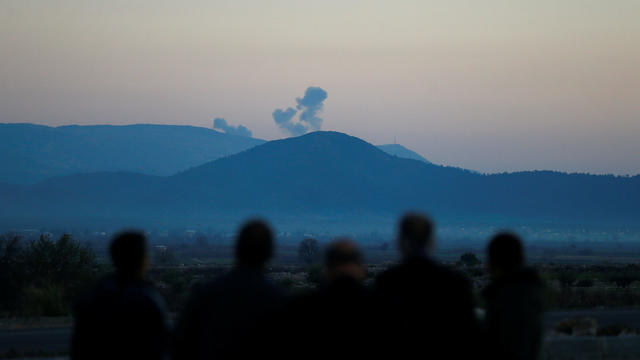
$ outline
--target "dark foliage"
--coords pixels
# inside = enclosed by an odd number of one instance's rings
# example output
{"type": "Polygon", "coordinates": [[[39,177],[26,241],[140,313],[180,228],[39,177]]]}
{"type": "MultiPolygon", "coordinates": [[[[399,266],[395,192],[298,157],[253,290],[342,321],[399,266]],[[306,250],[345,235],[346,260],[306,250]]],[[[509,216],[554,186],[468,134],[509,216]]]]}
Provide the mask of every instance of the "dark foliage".
{"type": "Polygon", "coordinates": [[[77,173],[127,170],[146,174],[167,176],[220,157],[234,154],[264,142],[261,140],[224,134],[207,128],[188,126],[156,125],[144,124],[121,126],[100,125],[96,126],[70,126],[52,127],[30,124],[0,124],[0,151],[3,155],[0,159],[0,181],[18,184],[37,182],[54,176],[62,176],[77,173]]]}
{"type": "Polygon", "coordinates": [[[169,266],[176,265],[178,262],[177,258],[173,250],[167,248],[165,249],[155,249],[153,253],[153,264],[157,266],[169,266]]]}
{"type": "Polygon", "coordinates": [[[25,275],[24,272],[24,252],[21,246],[20,238],[14,234],[0,235],[0,312],[14,309],[18,306],[25,275]]]}
{"type": "Polygon", "coordinates": [[[474,267],[479,265],[483,262],[473,253],[465,253],[460,256],[460,260],[459,260],[462,265],[469,267],[474,267]]]}
{"type": "Polygon", "coordinates": [[[298,249],[298,256],[300,260],[307,264],[311,264],[318,260],[319,254],[319,245],[317,240],[311,238],[307,238],[300,242],[298,249]]]}
{"type": "Polygon", "coordinates": [[[0,275],[8,277],[1,282],[2,290],[1,311],[9,312],[14,314],[19,313],[29,316],[51,316],[68,314],[72,304],[78,296],[95,278],[99,271],[94,252],[65,234],[56,241],[45,235],[41,235],[39,239],[23,244],[21,240],[14,236],[4,236],[0,241],[0,275]]]}
{"type": "Polygon", "coordinates": [[[174,221],[190,219],[205,214],[258,213],[342,217],[345,213],[362,217],[400,212],[410,209],[430,212],[442,218],[468,219],[506,216],[512,219],[531,219],[548,221],[619,222],[637,219],[640,215],[640,176],[628,177],[563,173],[546,171],[485,175],[457,168],[447,167],[392,156],[358,138],[334,132],[315,132],[303,136],[268,142],[240,153],[213,161],[167,178],[128,173],[102,173],[79,175],[53,179],[33,186],[0,186],[0,195],[15,205],[5,214],[0,208],[0,216],[46,217],[52,214],[77,218],[113,216],[143,218],[149,221],[160,217],[174,221]]]}

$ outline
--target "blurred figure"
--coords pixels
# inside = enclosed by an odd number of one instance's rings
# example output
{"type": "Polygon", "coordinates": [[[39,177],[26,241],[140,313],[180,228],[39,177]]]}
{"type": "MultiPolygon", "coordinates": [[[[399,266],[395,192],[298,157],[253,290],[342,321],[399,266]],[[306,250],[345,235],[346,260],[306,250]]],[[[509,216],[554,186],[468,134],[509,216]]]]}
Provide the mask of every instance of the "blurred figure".
{"type": "Polygon", "coordinates": [[[382,323],[380,339],[376,342],[385,355],[394,354],[394,358],[414,356],[419,353],[429,358],[445,358],[456,359],[469,358],[477,352],[478,328],[473,309],[474,304],[470,284],[463,276],[435,262],[431,257],[434,246],[433,225],[429,219],[419,214],[408,214],[401,219],[399,227],[398,245],[402,259],[402,263],[391,268],[379,276],[376,282],[376,297],[382,323]]]}
{"type": "Polygon", "coordinates": [[[318,290],[293,300],[288,309],[288,340],[286,346],[291,353],[289,358],[311,358],[334,359],[347,358],[351,359],[366,358],[372,346],[370,342],[372,329],[370,321],[374,316],[370,311],[370,296],[363,284],[367,271],[362,261],[362,255],[354,243],[346,239],[341,239],[332,243],[326,251],[324,262],[324,277],[318,290]]]}
{"type": "Polygon", "coordinates": [[[77,305],[72,340],[71,359],[161,359],[165,358],[169,338],[166,306],[164,300],[152,285],[143,279],[148,266],[147,247],[145,236],[137,232],[125,232],[116,236],[110,247],[110,254],[115,270],[115,274],[106,278],[94,289],[85,296],[77,305]]]}
{"type": "Polygon", "coordinates": [[[524,266],[524,253],[520,239],[516,235],[509,233],[499,233],[492,238],[488,247],[488,265],[492,280],[485,290],[484,295],[486,302],[486,315],[485,315],[488,351],[491,359],[538,359],[542,338],[543,294],[543,284],[535,270],[524,266]]]}
{"type": "Polygon", "coordinates": [[[272,284],[265,278],[264,267],[273,254],[273,236],[271,230],[264,222],[255,220],[247,223],[241,228],[235,246],[236,266],[232,271],[221,278],[194,287],[189,299],[175,329],[175,344],[172,356],[176,359],[219,359],[248,358],[267,355],[274,344],[273,340],[274,332],[270,329],[283,303],[284,298],[281,290],[272,284]]]}

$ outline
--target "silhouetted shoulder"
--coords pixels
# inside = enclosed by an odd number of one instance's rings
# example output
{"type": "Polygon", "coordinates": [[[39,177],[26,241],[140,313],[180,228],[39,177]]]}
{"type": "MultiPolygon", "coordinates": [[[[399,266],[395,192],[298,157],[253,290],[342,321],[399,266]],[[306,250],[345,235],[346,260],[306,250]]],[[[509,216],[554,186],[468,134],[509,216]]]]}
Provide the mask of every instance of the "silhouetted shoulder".
{"type": "Polygon", "coordinates": [[[210,297],[231,292],[235,293],[254,294],[259,294],[270,298],[277,299],[283,298],[285,294],[281,289],[268,279],[261,272],[242,269],[236,269],[216,279],[198,284],[194,286],[194,293],[200,296],[206,297],[210,297]]]}
{"type": "Polygon", "coordinates": [[[311,309],[329,309],[336,311],[345,308],[350,310],[347,311],[352,311],[349,306],[357,307],[361,309],[367,309],[371,294],[369,290],[361,284],[354,280],[346,277],[342,277],[333,281],[329,284],[323,284],[316,290],[291,297],[288,302],[288,308],[293,310],[308,311],[311,309]],[[333,307],[337,309],[330,309],[333,307]]]}
{"type": "Polygon", "coordinates": [[[523,268],[499,280],[492,281],[483,291],[483,296],[490,298],[497,296],[500,293],[506,290],[516,290],[516,292],[538,292],[542,291],[544,287],[544,283],[535,269],[524,267],[523,268]]]}
{"type": "Polygon", "coordinates": [[[189,298],[177,322],[174,333],[173,359],[180,359],[239,359],[260,357],[268,357],[272,353],[275,341],[271,341],[277,332],[272,330],[283,305],[284,294],[265,277],[265,264],[273,256],[273,234],[268,224],[259,220],[250,220],[240,228],[235,244],[236,266],[228,273],[217,279],[193,287],[189,298]]]}
{"type": "Polygon", "coordinates": [[[126,281],[120,280],[115,277],[108,277],[103,280],[78,302],[76,309],[74,330],[71,355],[72,359],[111,359],[126,356],[139,359],[158,359],[162,358],[166,349],[168,337],[168,323],[166,307],[164,300],[157,290],[149,283],[139,280],[130,279],[126,281]]]}
{"type": "Polygon", "coordinates": [[[370,298],[368,290],[357,280],[346,277],[342,277],[323,284],[315,291],[298,296],[291,300],[287,309],[285,319],[286,324],[284,328],[288,344],[284,350],[285,358],[298,359],[303,354],[307,357],[314,359],[347,359],[368,358],[372,347],[371,342],[372,336],[370,332],[374,323],[374,316],[372,316],[370,298]],[[314,349],[313,353],[309,354],[309,349],[314,349]]]}
{"type": "Polygon", "coordinates": [[[459,286],[470,287],[471,283],[467,277],[458,271],[449,267],[444,265],[436,264],[435,267],[438,275],[442,277],[443,281],[449,282],[453,284],[458,284],[459,286]]]}
{"type": "Polygon", "coordinates": [[[472,349],[476,347],[477,326],[473,311],[474,301],[469,281],[462,275],[425,257],[421,258],[411,259],[389,269],[377,278],[375,289],[375,299],[381,311],[379,317],[385,329],[393,329],[383,333],[378,341],[379,350],[397,357],[412,356],[419,351],[429,351],[433,354],[448,353],[447,358],[470,358],[472,349]]]}
{"type": "Polygon", "coordinates": [[[376,279],[376,288],[383,290],[388,287],[419,285],[427,280],[429,286],[434,286],[437,284],[444,284],[454,288],[458,287],[466,288],[470,287],[470,283],[467,278],[458,272],[450,268],[427,259],[418,259],[393,266],[381,274],[376,279]]]}
{"type": "Polygon", "coordinates": [[[489,350],[493,359],[536,359],[542,342],[542,326],[544,306],[544,284],[535,270],[523,267],[493,281],[485,290],[483,294],[486,301],[486,307],[485,324],[489,350]]]}
{"type": "Polygon", "coordinates": [[[265,332],[266,328],[271,327],[284,304],[284,294],[279,288],[267,280],[263,272],[257,269],[238,267],[219,278],[195,285],[178,321],[175,330],[173,355],[174,359],[192,359],[216,357],[220,359],[253,357],[254,353],[272,346],[267,340],[272,335],[265,332]]]}
{"type": "Polygon", "coordinates": [[[161,313],[166,313],[166,304],[163,298],[154,286],[149,282],[143,280],[127,281],[120,281],[113,276],[109,276],[99,281],[97,285],[81,298],[77,305],[77,310],[81,311],[99,304],[103,304],[107,306],[125,305],[130,306],[139,306],[146,309],[155,310],[161,313]]]}

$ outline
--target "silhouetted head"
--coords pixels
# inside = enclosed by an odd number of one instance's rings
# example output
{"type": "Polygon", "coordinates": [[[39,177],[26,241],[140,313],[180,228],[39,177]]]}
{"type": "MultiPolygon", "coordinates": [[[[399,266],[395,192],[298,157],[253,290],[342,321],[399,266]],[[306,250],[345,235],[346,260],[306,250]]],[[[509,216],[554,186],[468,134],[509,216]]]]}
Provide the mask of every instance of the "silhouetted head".
{"type": "Polygon", "coordinates": [[[117,234],[114,238],[110,247],[110,255],[118,277],[128,279],[141,278],[144,274],[148,265],[147,249],[146,238],[142,233],[134,231],[127,231],[117,234]]]}
{"type": "Polygon", "coordinates": [[[330,281],[338,277],[350,277],[360,281],[366,277],[366,269],[363,264],[363,258],[359,249],[355,243],[350,240],[345,238],[341,238],[331,243],[328,247],[325,253],[325,269],[327,277],[330,281]]]}
{"type": "Polygon", "coordinates": [[[490,272],[495,278],[511,272],[520,268],[524,265],[524,253],[521,241],[517,235],[509,232],[501,232],[493,236],[488,246],[488,264],[490,272]]]}
{"type": "Polygon", "coordinates": [[[235,252],[237,264],[253,267],[262,267],[273,256],[273,236],[270,227],[264,222],[260,220],[251,220],[242,226],[236,240],[235,252]]]}
{"type": "Polygon", "coordinates": [[[415,213],[410,213],[402,217],[399,226],[399,232],[398,237],[399,247],[403,257],[406,258],[425,255],[433,247],[433,224],[429,218],[421,214],[415,213]]]}

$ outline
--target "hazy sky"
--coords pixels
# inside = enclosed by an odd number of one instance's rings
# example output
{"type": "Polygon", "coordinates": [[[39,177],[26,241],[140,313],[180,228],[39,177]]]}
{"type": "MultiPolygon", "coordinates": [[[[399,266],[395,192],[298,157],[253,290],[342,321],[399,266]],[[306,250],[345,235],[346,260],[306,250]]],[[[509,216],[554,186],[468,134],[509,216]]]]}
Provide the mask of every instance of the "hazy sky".
{"type": "Polygon", "coordinates": [[[345,132],[377,144],[399,141],[434,162],[487,172],[537,169],[626,174],[640,174],[640,0],[468,1],[328,1],[134,1],[0,0],[0,122],[31,122],[48,125],[157,123],[182,124],[211,127],[215,117],[248,127],[256,138],[273,139],[285,136],[270,116],[275,109],[293,106],[309,85],[326,89],[323,129],[345,132]]]}

